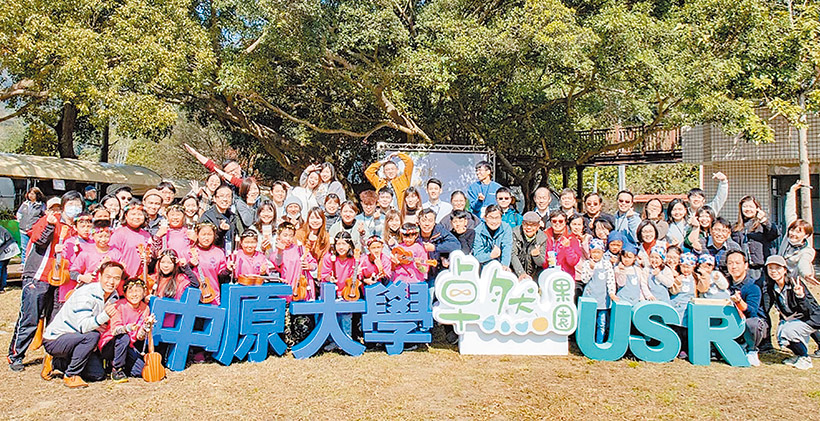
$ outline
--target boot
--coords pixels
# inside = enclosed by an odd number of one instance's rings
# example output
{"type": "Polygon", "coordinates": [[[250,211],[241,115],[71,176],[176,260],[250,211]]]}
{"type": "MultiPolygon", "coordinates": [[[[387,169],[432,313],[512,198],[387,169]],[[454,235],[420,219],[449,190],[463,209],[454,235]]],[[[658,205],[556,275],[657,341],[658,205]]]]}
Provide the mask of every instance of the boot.
{"type": "Polygon", "coordinates": [[[41,372],[41,378],[44,380],[49,381],[53,379],[52,373],[53,369],[52,360],[52,356],[46,352],[43,361],[43,366],[41,372]]]}
{"type": "Polygon", "coordinates": [[[70,388],[84,388],[89,385],[78,375],[75,376],[65,376],[64,381],[65,385],[70,388]]]}

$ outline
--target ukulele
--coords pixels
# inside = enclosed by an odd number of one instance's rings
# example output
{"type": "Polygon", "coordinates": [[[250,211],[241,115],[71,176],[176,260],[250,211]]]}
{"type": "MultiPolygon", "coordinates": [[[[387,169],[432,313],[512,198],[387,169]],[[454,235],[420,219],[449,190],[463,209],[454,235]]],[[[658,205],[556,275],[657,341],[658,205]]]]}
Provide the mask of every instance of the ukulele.
{"type": "Polygon", "coordinates": [[[69,227],[65,225],[61,225],[60,234],[58,244],[61,248],[61,253],[55,253],[54,262],[49,275],[48,280],[49,284],[53,286],[60,286],[66,283],[70,279],[68,263],[68,260],[63,258],[64,244],[69,232],[69,227]]]}
{"type": "Polygon", "coordinates": [[[422,265],[435,267],[437,264],[437,260],[427,259],[414,259],[412,252],[401,247],[397,245],[392,251],[399,261],[399,263],[404,265],[414,263],[420,264],[422,265]]]}
{"type": "Polygon", "coordinates": [[[156,382],[160,381],[166,377],[165,369],[162,365],[162,360],[161,355],[157,352],[155,352],[153,338],[153,330],[152,328],[147,332],[148,340],[148,352],[144,356],[145,364],[142,373],[143,379],[147,382],[156,382]]]}
{"type": "MultiPolygon", "coordinates": [[[[354,251],[354,257],[356,264],[354,274],[352,277],[345,280],[345,286],[342,291],[342,298],[346,301],[355,301],[359,300],[361,296],[359,287],[360,283],[359,279],[360,271],[360,259],[361,251],[357,247],[354,251]]],[[[335,263],[334,265],[334,273],[335,271],[335,263]]]]}
{"type": "MultiPolygon", "coordinates": [[[[199,287],[201,294],[200,302],[206,304],[210,303],[217,299],[217,294],[211,285],[209,280],[204,274],[201,268],[201,262],[198,262],[197,269],[200,284],[199,287]]],[[[192,253],[196,253],[196,249],[192,249],[192,253]]]]}
{"type": "Polygon", "coordinates": [[[154,291],[157,286],[153,278],[148,277],[147,268],[147,257],[143,258],[146,253],[150,253],[150,245],[144,244],[140,244],[137,246],[141,259],[142,257],[142,275],[143,281],[149,294],[153,294],[154,291]]]}
{"type": "MultiPolygon", "coordinates": [[[[302,301],[306,300],[308,292],[308,281],[307,277],[306,270],[302,270],[301,276],[298,280],[293,286],[293,301],[302,301]]],[[[300,260],[304,264],[304,251],[302,245],[299,246],[300,260]]]]}

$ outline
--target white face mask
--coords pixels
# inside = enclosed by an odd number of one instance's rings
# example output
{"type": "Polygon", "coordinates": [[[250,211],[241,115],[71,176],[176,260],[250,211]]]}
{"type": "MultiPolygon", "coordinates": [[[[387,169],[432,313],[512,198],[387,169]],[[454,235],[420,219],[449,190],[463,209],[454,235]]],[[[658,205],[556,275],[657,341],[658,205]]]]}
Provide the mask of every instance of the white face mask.
{"type": "Polygon", "coordinates": [[[64,211],[66,215],[67,216],[72,220],[76,218],[82,211],[82,207],[80,206],[74,205],[66,206],[66,207],[64,211]]]}

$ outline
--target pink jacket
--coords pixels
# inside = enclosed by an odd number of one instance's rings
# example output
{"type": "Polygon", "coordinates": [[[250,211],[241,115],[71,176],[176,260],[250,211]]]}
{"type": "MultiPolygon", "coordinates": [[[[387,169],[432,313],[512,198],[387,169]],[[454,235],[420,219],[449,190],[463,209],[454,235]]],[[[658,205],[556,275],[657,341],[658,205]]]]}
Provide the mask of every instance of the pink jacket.
{"type": "Polygon", "coordinates": [[[551,227],[545,231],[547,237],[546,248],[547,251],[555,251],[558,265],[567,273],[575,279],[575,267],[579,262],[583,255],[583,251],[579,239],[570,233],[565,233],[560,236],[558,240],[554,240],[554,233],[551,227]],[[564,247],[561,243],[564,238],[569,239],[569,245],[564,247]]]}
{"type": "MultiPolygon", "coordinates": [[[[146,310],[149,308],[145,302],[141,302],[136,310],[131,305],[125,298],[121,298],[115,304],[117,311],[109,320],[108,327],[101,335],[98,345],[100,349],[109,341],[114,337],[114,333],[117,328],[123,327],[133,323],[138,327],[141,326],[146,315],[146,310]]],[[[129,332],[131,346],[135,343],[138,328],[129,332]]]]}
{"type": "MultiPolygon", "coordinates": [[[[376,275],[379,271],[375,263],[370,260],[370,255],[362,255],[360,258],[361,265],[360,274],[360,279],[368,278],[376,275]]],[[[388,253],[386,252],[382,252],[380,260],[381,260],[382,269],[386,278],[391,280],[392,274],[392,263],[388,253]]]]}

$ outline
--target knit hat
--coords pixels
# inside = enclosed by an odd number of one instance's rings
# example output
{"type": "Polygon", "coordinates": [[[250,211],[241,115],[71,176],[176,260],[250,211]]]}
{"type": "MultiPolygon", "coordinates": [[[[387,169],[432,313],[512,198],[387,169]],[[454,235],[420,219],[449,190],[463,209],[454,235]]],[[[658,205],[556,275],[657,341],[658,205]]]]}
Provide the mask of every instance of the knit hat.
{"type": "Polygon", "coordinates": [[[666,256],[666,251],[665,247],[656,245],[657,246],[652,247],[650,251],[650,255],[653,254],[657,254],[663,259],[661,260],[665,260],[666,256]]]}
{"type": "Polygon", "coordinates": [[[715,260],[713,256],[707,253],[703,253],[705,254],[701,254],[698,258],[698,264],[702,264],[706,263],[714,266],[715,264],[715,260]]]}
{"type": "Polygon", "coordinates": [[[284,209],[286,210],[289,205],[293,204],[297,204],[300,208],[300,212],[304,207],[301,200],[297,197],[292,195],[289,195],[286,199],[284,203],[284,209]]]}
{"type": "Polygon", "coordinates": [[[692,253],[683,253],[685,254],[681,255],[680,262],[683,265],[694,266],[697,264],[697,260],[698,260],[696,255],[692,253]]]}

